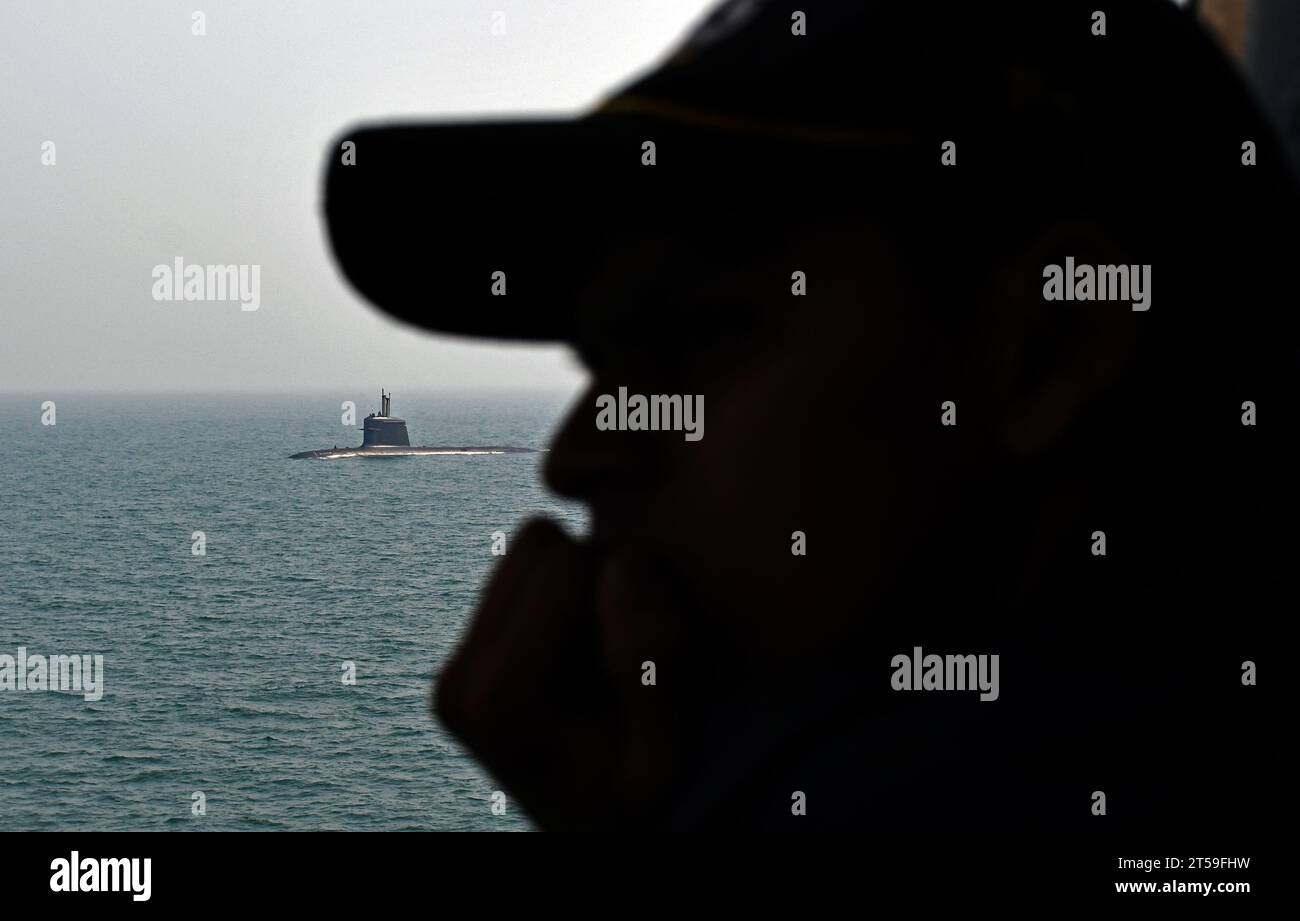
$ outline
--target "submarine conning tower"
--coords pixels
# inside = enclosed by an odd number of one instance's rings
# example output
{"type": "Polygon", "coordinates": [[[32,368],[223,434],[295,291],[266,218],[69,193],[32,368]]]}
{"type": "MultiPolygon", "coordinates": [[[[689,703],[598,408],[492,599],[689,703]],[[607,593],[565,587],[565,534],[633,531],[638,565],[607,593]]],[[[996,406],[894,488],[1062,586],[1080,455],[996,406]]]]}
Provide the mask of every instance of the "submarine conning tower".
{"type": "Polygon", "coordinates": [[[377,415],[372,413],[364,419],[363,434],[363,447],[397,446],[408,447],[410,443],[405,420],[390,416],[391,395],[381,390],[381,412],[377,415]]]}

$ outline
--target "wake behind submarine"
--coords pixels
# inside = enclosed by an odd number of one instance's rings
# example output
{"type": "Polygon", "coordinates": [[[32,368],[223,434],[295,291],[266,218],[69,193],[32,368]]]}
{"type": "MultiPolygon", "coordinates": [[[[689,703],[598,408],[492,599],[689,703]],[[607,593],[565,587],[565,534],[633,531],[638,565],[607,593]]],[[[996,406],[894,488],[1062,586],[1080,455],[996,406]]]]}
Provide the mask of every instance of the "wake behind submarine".
{"type": "Polygon", "coordinates": [[[337,448],[302,452],[291,455],[291,459],[341,459],[357,457],[392,457],[438,455],[480,455],[526,453],[536,453],[535,449],[509,446],[462,447],[440,446],[411,446],[405,420],[391,416],[391,394],[381,390],[381,410],[379,414],[371,413],[364,419],[362,446],[348,448],[337,448]]]}

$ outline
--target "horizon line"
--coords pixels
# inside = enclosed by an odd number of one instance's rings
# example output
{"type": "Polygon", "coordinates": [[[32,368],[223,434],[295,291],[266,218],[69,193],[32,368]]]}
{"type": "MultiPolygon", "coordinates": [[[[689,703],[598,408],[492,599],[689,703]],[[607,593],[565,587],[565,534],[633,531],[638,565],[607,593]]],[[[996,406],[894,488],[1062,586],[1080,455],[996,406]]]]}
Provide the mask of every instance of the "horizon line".
{"type": "MultiPolygon", "coordinates": [[[[205,396],[267,395],[298,396],[330,395],[361,390],[369,391],[376,388],[370,385],[361,386],[342,385],[333,388],[320,387],[293,389],[250,388],[246,389],[171,389],[167,390],[127,389],[48,388],[16,390],[0,389],[0,397],[13,396],[38,396],[56,394],[84,396],[205,396]]],[[[583,385],[573,386],[556,385],[548,386],[482,386],[468,385],[446,386],[424,386],[395,391],[384,388],[385,392],[415,393],[426,394],[443,392],[452,393],[568,393],[580,389],[583,385]]]]}

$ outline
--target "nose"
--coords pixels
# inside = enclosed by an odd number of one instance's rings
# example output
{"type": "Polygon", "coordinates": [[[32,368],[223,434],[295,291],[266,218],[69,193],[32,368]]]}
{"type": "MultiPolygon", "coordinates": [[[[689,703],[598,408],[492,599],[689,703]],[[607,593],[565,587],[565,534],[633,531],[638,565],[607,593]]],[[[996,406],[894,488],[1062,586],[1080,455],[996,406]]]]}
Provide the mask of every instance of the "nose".
{"type": "Polygon", "coordinates": [[[543,476],[548,487],[562,496],[592,502],[611,492],[627,493],[647,486],[653,463],[653,448],[647,439],[635,439],[636,433],[598,430],[596,423],[597,412],[596,397],[612,390],[596,380],[587,390],[573,408],[554,440],[545,462],[543,476]]]}
{"type": "Polygon", "coordinates": [[[595,424],[595,399],[600,390],[594,382],[573,407],[552,444],[544,466],[544,480],[551,489],[562,496],[585,500],[591,500],[615,474],[620,464],[616,445],[610,440],[596,437],[613,433],[597,431],[595,424]]]}

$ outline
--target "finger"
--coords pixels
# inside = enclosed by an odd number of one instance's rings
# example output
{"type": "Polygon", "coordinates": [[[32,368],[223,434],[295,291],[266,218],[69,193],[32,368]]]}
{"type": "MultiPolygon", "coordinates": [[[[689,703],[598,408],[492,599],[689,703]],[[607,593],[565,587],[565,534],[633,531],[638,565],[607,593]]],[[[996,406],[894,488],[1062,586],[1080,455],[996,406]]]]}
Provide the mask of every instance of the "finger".
{"type": "Polygon", "coordinates": [[[512,709],[526,703],[528,694],[537,692],[533,686],[551,669],[556,650],[581,618],[590,575],[584,552],[551,521],[539,520],[527,523],[492,578],[462,644],[444,670],[436,686],[435,707],[438,716],[454,730],[471,730],[501,708],[512,709]]]}

